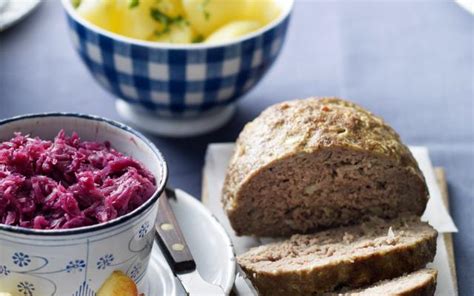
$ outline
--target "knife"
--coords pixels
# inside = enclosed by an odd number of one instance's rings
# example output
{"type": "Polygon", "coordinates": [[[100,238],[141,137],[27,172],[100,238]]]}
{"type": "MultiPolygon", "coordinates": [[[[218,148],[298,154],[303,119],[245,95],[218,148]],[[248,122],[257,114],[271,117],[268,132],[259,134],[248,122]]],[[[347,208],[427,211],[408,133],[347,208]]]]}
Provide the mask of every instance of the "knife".
{"type": "Polygon", "coordinates": [[[239,264],[236,264],[236,278],[234,286],[235,294],[238,295],[248,295],[257,296],[259,295],[253,284],[246,274],[242,269],[239,264]]]}
{"type": "Polygon", "coordinates": [[[175,198],[175,190],[166,187],[164,194],[159,199],[157,219],[155,225],[155,229],[157,233],[157,242],[173,272],[182,284],[188,295],[226,295],[221,287],[207,282],[202,278],[196,268],[196,264],[178,224],[175,216],[169,204],[168,197],[175,198]]]}

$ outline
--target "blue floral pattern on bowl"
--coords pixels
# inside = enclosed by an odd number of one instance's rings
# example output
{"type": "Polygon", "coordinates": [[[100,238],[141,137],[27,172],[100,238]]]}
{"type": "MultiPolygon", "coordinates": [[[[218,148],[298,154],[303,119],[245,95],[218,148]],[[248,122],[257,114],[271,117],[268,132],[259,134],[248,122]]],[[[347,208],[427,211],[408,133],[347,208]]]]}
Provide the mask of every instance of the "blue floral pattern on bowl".
{"type": "Polygon", "coordinates": [[[17,283],[18,292],[23,293],[23,295],[28,296],[33,296],[33,292],[35,291],[35,288],[33,284],[26,281],[17,283]]]}
{"type": "Polygon", "coordinates": [[[97,265],[97,269],[104,269],[109,266],[111,266],[114,260],[114,256],[111,254],[107,254],[102,257],[100,257],[96,264],[97,265]]]}
{"type": "Polygon", "coordinates": [[[10,272],[8,268],[4,265],[0,265],[0,276],[8,276],[10,272]]]}
{"type": "Polygon", "coordinates": [[[145,237],[146,233],[147,234],[150,227],[150,223],[148,223],[148,221],[141,225],[141,226],[138,233],[138,237],[141,239],[141,238],[145,237]]]}
{"type": "Polygon", "coordinates": [[[86,266],[85,261],[80,259],[75,259],[77,260],[70,261],[67,265],[65,269],[67,273],[76,272],[82,272],[83,270],[86,266]]]}
{"type": "Polygon", "coordinates": [[[136,281],[139,277],[142,270],[142,265],[140,262],[134,265],[129,273],[129,275],[132,279],[136,281]]]}
{"type": "MultiPolygon", "coordinates": [[[[73,295],[95,295],[95,290],[99,287],[91,287],[88,283],[89,279],[98,274],[93,275],[88,269],[91,259],[90,253],[95,244],[91,243],[91,239],[87,238],[84,244],[75,245],[84,251],[87,257],[83,258],[65,259],[63,268],[55,268],[51,265],[57,265],[58,258],[52,252],[50,258],[34,255],[33,252],[38,251],[36,247],[32,246],[31,252],[19,251],[14,251],[10,256],[11,266],[0,264],[0,286],[3,285],[1,279],[9,277],[16,280],[15,290],[25,296],[48,295],[62,295],[60,281],[65,280],[63,274],[71,274],[77,284],[77,292],[73,295]],[[83,273],[83,277],[78,276],[83,273]]],[[[124,234],[129,236],[128,243],[128,250],[127,254],[106,253],[101,256],[95,261],[95,270],[101,273],[104,280],[114,270],[119,269],[125,272],[133,279],[139,283],[142,279],[147,266],[147,260],[153,244],[154,237],[145,235],[150,231],[151,220],[145,220],[131,232],[126,230],[119,232],[118,235],[124,234]],[[116,258],[122,259],[117,262],[116,258]]],[[[0,235],[0,243],[3,247],[4,239],[0,235]]],[[[66,244],[68,240],[66,239],[57,245],[66,244]]],[[[99,239],[95,243],[100,243],[105,240],[99,239]]],[[[7,242],[4,246],[9,250],[7,242]]],[[[102,248],[109,248],[109,246],[102,246],[102,248]]],[[[151,212],[156,212],[156,207],[151,212]]],[[[2,252],[0,258],[5,255],[2,252]]]]}
{"type": "Polygon", "coordinates": [[[31,261],[29,255],[25,254],[22,252],[15,252],[12,257],[13,262],[14,264],[19,266],[20,267],[24,267],[28,266],[31,261]]]}

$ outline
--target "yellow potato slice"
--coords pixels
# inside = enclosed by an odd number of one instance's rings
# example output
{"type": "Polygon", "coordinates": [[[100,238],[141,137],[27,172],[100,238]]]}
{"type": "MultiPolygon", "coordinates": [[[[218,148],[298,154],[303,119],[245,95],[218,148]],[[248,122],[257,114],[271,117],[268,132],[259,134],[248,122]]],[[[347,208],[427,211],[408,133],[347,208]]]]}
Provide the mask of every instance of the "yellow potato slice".
{"type": "Polygon", "coordinates": [[[200,34],[207,36],[218,29],[221,26],[231,21],[241,18],[246,9],[245,8],[247,0],[182,0],[184,10],[193,28],[200,34]]]}
{"type": "Polygon", "coordinates": [[[213,33],[207,38],[206,37],[205,43],[221,43],[233,40],[241,36],[245,35],[254,31],[260,28],[261,26],[260,22],[249,20],[245,20],[241,21],[235,21],[223,26],[213,33]]]}
{"type": "Polygon", "coordinates": [[[150,15],[150,10],[156,1],[152,0],[140,0],[139,3],[136,7],[130,8],[130,0],[116,0],[115,11],[115,15],[117,22],[117,33],[131,38],[142,39],[148,38],[153,32],[155,30],[156,22],[150,15]]]}
{"type": "Polygon", "coordinates": [[[155,0],[155,5],[153,6],[157,8],[165,14],[171,17],[184,16],[184,12],[181,0],[165,0],[157,1],[155,0]]]}
{"type": "Polygon", "coordinates": [[[264,26],[269,23],[275,19],[279,16],[281,12],[279,7],[275,4],[275,0],[247,0],[245,8],[244,17],[247,19],[252,19],[257,20],[264,26]]]}
{"type": "Polygon", "coordinates": [[[97,296],[137,296],[138,292],[137,287],[134,281],[122,272],[120,271],[114,271],[106,280],[98,291],[97,296]]]}
{"type": "Polygon", "coordinates": [[[152,8],[157,8],[165,12],[171,16],[175,15],[184,14],[178,0],[159,1],[153,0],[140,0],[137,6],[130,8],[130,0],[82,0],[77,10],[79,14],[87,20],[102,28],[112,32],[132,38],[139,39],[148,39],[160,25],[156,20],[152,18],[150,13],[152,8]]]}
{"type": "Polygon", "coordinates": [[[224,42],[252,32],[265,25],[277,17],[280,12],[274,0],[138,0],[137,5],[131,7],[131,0],[81,0],[77,10],[80,15],[90,22],[104,29],[130,38],[160,42],[175,43],[190,43],[205,40],[210,43],[224,42]]]}
{"type": "Polygon", "coordinates": [[[104,29],[109,31],[116,32],[116,21],[114,17],[115,5],[116,4],[109,0],[82,0],[77,8],[78,14],[88,21],[104,29]]]}
{"type": "Polygon", "coordinates": [[[195,37],[195,33],[193,31],[191,27],[183,22],[183,23],[174,24],[169,27],[169,32],[160,34],[155,34],[148,40],[153,41],[167,43],[174,43],[179,44],[192,43],[195,37]]]}

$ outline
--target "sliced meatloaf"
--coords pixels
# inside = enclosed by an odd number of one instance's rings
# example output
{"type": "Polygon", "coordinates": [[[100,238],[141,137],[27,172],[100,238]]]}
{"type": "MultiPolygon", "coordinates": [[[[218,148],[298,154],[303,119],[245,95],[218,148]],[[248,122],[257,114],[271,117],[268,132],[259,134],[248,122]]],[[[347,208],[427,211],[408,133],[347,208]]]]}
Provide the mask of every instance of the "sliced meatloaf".
{"type": "Polygon", "coordinates": [[[378,219],[355,226],[340,228],[307,235],[294,235],[288,240],[257,247],[237,257],[238,262],[261,295],[309,295],[328,292],[333,292],[343,287],[356,288],[367,286],[382,280],[391,279],[422,268],[435,257],[436,249],[436,242],[437,232],[428,224],[420,221],[419,217],[414,215],[387,221],[378,219]]]}
{"type": "Polygon", "coordinates": [[[378,295],[391,296],[433,296],[435,291],[437,281],[437,270],[426,268],[394,279],[382,281],[372,286],[361,289],[353,290],[334,294],[332,295],[345,296],[374,296],[378,295]]]}
{"type": "Polygon", "coordinates": [[[387,219],[394,218],[402,213],[423,214],[428,198],[428,193],[424,178],[414,158],[406,146],[402,144],[399,135],[381,119],[355,104],[335,98],[311,98],[281,103],[270,107],[253,121],[246,125],[237,140],[236,147],[225,178],[222,201],[232,226],[237,235],[282,236],[298,233],[308,233],[329,228],[360,223],[373,216],[387,219]]]}

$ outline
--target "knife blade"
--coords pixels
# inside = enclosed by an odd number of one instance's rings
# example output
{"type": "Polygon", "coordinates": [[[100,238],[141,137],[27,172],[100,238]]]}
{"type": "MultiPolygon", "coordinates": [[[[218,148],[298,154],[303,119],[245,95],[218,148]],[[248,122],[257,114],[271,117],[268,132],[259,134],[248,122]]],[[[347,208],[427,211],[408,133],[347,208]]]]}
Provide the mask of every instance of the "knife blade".
{"type": "Polygon", "coordinates": [[[246,295],[251,295],[255,296],[259,295],[253,284],[250,280],[246,274],[242,269],[239,264],[236,264],[236,267],[237,275],[241,281],[243,281],[244,282],[238,285],[240,286],[244,285],[244,288],[240,287],[236,287],[238,283],[237,278],[235,284],[236,288],[239,288],[239,294],[246,295]]]}
{"type": "Polygon", "coordinates": [[[158,203],[158,213],[155,228],[157,235],[157,241],[165,257],[173,272],[182,284],[188,295],[226,295],[220,286],[206,282],[200,275],[196,268],[196,264],[173,212],[169,204],[168,197],[175,198],[175,193],[173,189],[167,188],[159,199],[158,203]]]}

